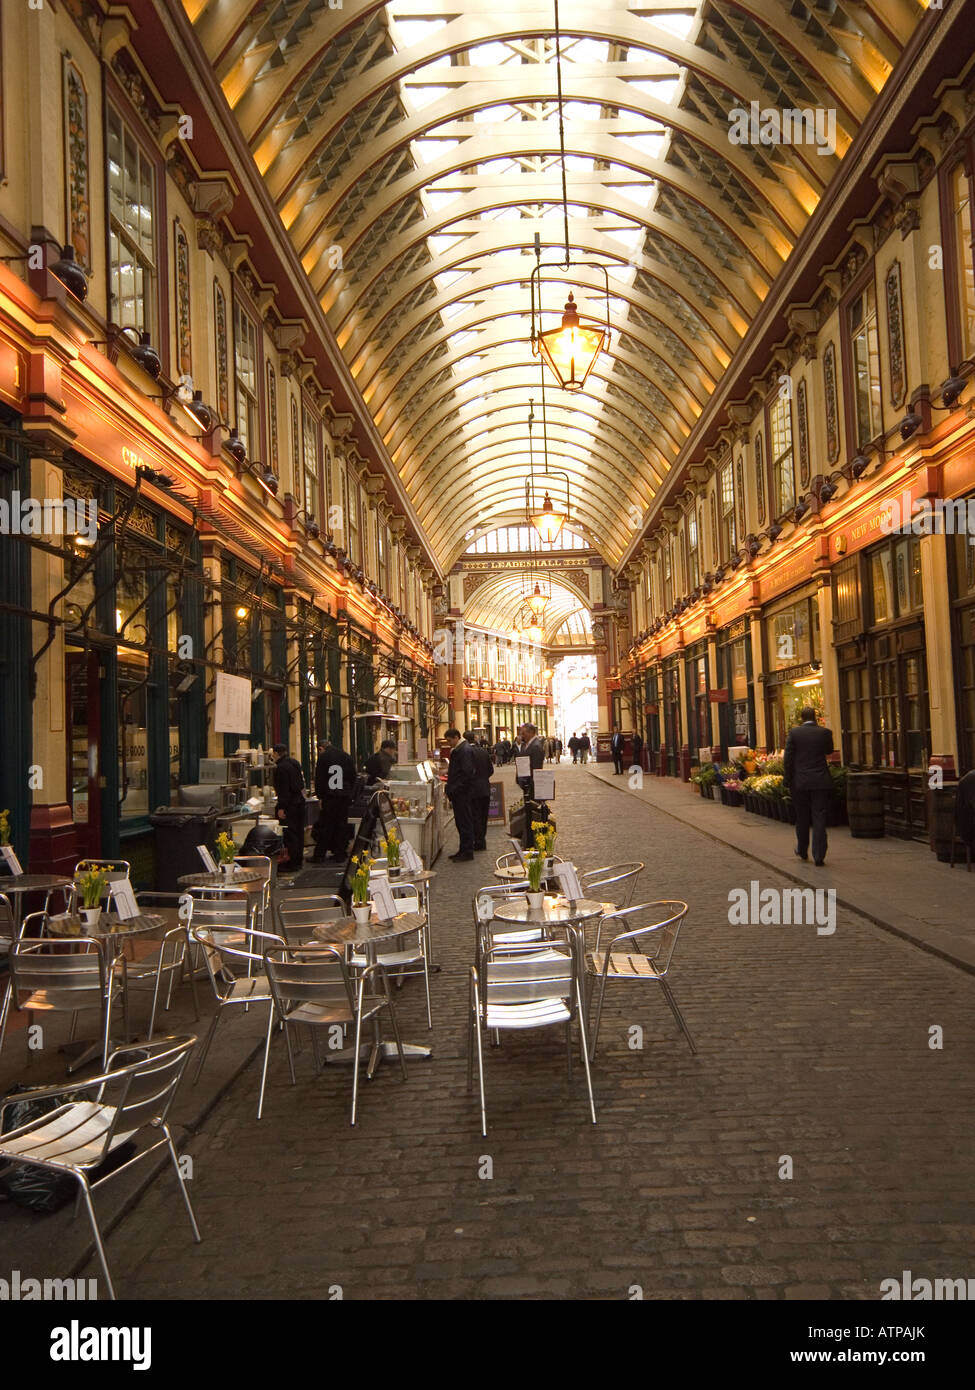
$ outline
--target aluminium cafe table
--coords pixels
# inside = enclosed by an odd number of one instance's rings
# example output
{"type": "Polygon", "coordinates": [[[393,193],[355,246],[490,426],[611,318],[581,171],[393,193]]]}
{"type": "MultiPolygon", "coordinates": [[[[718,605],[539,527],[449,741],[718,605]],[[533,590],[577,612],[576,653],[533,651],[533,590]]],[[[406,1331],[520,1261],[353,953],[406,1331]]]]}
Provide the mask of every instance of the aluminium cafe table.
{"type": "Polygon", "coordinates": [[[34,892],[46,892],[49,896],[52,890],[68,889],[74,887],[74,880],[63,875],[49,874],[25,874],[0,877],[0,892],[13,900],[12,905],[15,913],[16,925],[19,926],[23,916],[22,896],[34,892]]]}
{"type": "MultiPolygon", "coordinates": [[[[364,947],[369,964],[376,964],[378,944],[425,928],[426,918],[423,913],[403,912],[389,919],[380,919],[374,916],[366,923],[360,924],[352,917],[345,917],[321,924],[312,931],[313,938],[323,944],[364,947]]],[[[395,1041],[382,1041],[379,1036],[378,1014],[375,1021],[376,1034],[373,1042],[360,1044],[360,1058],[368,1052],[367,1078],[371,1078],[379,1061],[386,1059],[398,1060],[398,1051],[395,1041]]],[[[432,1048],[403,1041],[403,1053],[406,1058],[431,1058],[432,1048]]],[[[348,1047],[327,1056],[326,1061],[331,1064],[350,1062],[354,1061],[354,1047],[348,1047]]]]}

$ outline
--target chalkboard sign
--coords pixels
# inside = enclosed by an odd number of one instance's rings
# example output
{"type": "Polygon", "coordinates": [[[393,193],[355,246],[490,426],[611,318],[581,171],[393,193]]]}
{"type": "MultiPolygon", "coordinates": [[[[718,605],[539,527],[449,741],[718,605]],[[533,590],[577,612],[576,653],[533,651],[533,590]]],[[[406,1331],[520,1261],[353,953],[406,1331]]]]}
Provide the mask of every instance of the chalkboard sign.
{"type": "Polygon", "coordinates": [[[488,824],[495,823],[504,826],[506,822],[504,787],[500,781],[491,781],[490,786],[490,797],[488,811],[488,824]]]}
{"type": "Polygon", "coordinates": [[[378,840],[387,837],[390,829],[395,828],[401,842],[404,838],[387,790],[378,790],[372,794],[360,821],[343,878],[341,894],[348,904],[351,900],[351,888],[354,871],[352,857],[367,853],[372,854],[378,840]]]}

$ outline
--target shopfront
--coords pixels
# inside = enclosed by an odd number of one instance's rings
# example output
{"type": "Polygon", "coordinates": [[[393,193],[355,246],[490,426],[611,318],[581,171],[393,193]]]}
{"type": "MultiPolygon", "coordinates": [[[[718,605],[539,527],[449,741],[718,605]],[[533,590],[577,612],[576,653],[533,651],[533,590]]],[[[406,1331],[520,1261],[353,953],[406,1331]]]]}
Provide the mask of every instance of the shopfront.
{"type": "Polygon", "coordinates": [[[664,746],[666,755],[665,774],[676,777],[681,773],[681,751],[684,741],[681,707],[681,681],[683,662],[681,655],[675,654],[664,660],[662,670],[664,746]]]}
{"type": "Polygon", "coordinates": [[[805,589],[767,607],[763,619],[767,745],[770,750],[783,750],[789,729],[799,723],[802,709],[807,706],[816,710],[818,716],[824,713],[818,602],[814,589],[805,589]]]}
{"type": "Polygon", "coordinates": [[[959,757],[959,776],[975,769],[975,545],[969,536],[961,534],[950,538],[951,592],[956,659],[955,663],[957,726],[959,757]]]}
{"type": "Polygon", "coordinates": [[[711,750],[712,742],[711,725],[708,645],[706,640],[701,640],[685,651],[685,671],[687,707],[690,726],[688,742],[690,746],[692,761],[698,762],[701,748],[711,750]]]}
{"type": "MultiPolygon", "coordinates": [[[[33,762],[30,678],[31,665],[30,580],[31,549],[27,537],[0,536],[0,711],[3,721],[3,755],[0,759],[0,809],[9,810],[11,841],[23,864],[28,862],[29,806],[23,790],[29,785],[29,768],[33,762]]],[[[16,419],[4,410],[0,415],[0,423],[12,431],[0,436],[0,498],[9,508],[15,495],[22,497],[30,494],[28,458],[26,450],[13,432],[16,419]]]]}
{"type": "Polygon", "coordinates": [[[727,701],[719,704],[719,738],[724,758],[731,746],[754,748],[756,743],[752,679],[751,644],[748,619],[743,616],[730,624],[719,633],[717,651],[719,687],[729,692],[727,701]]]}
{"type": "MultiPolygon", "coordinates": [[[[921,538],[914,536],[894,536],[833,567],[834,607],[841,705],[843,761],[854,768],[884,770],[885,827],[888,834],[925,839],[927,823],[925,771],[931,746],[921,570],[921,538]]],[[[964,614],[963,600],[957,610],[964,614]]]]}

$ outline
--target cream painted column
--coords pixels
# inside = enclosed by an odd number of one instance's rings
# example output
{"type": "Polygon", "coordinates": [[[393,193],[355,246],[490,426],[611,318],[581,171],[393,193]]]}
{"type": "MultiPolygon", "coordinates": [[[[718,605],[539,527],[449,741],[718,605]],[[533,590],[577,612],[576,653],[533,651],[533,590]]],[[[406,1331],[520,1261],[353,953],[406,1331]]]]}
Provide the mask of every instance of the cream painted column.
{"type": "Polygon", "coordinates": [[[832,639],[833,627],[833,590],[828,578],[823,579],[817,593],[820,639],[820,657],[822,664],[822,684],[826,724],[834,733],[834,745],[838,750],[841,746],[841,712],[839,671],[835,647],[832,639]]]}
{"type": "Polygon", "coordinates": [[[767,747],[767,711],[764,682],[761,678],[765,673],[763,654],[762,633],[762,624],[759,609],[749,610],[752,664],[756,735],[756,747],[761,748],[767,747]]]}
{"type": "MultiPolygon", "coordinates": [[[[287,706],[289,713],[288,729],[282,732],[283,739],[287,742],[289,753],[301,762],[301,747],[300,700],[301,688],[299,662],[299,642],[296,634],[286,641],[286,670],[290,672],[286,689],[287,706]]],[[[284,593],[284,609],[285,629],[297,634],[297,596],[293,591],[284,593]]],[[[317,756],[317,749],[312,747],[311,752],[312,774],[317,756]]]]}
{"type": "Polygon", "coordinates": [[[214,732],[215,694],[216,673],[222,666],[224,645],[223,622],[223,609],[221,598],[222,569],[216,542],[210,554],[204,554],[205,594],[203,627],[205,651],[212,665],[206,669],[205,677],[207,688],[206,716],[207,720],[206,739],[207,757],[219,757],[223,755],[223,735],[214,732]]]}
{"type": "MultiPolygon", "coordinates": [[[[720,688],[718,684],[718,646],[716,636],[708,635],[707,655],[710,684],[711,688],[720,688]]],[[[716,703],[711,703],[710,714],[711,743],[714,748],[721,745],[720,718],[721,706],[716,703]]]]}
{"type": "MultiPolygon", "coordinates": [[[[64,628],[59,622],[55,627],[53,640],[39,660],[35,669],[36,695],[33,701],[33,735],[30,801],[33,806],[59,806],[67,802],[66,769],[67,765],[66,750],[64,628]]],[[[52,597],[64,587],[64,561],[31,545],[31,607],[38,612],[46,612],[52,597]]],[[[62,472],[46,459],[34,458],[30,466],[31,496],[39,501],[60,502],[63,496],[62,472]]],[[[34,622],[32,626],[32,650],[38,651],[48,639],[47,625],[34,622]]],[[[64,602],[55,616],[63,617],[64,602]]],[[[60,538],[52,535],[51,540],[56,544],[60,538]]]]}
{"type": "Polygon", "coordinates": [[[948,537],[940,533],[920,538],[931,737],[929,756],[952,756],[958,768],[957,726],[952,656],[953,651],[948,580],[948,537]]]}
{"type": "MultiPolygon", "coordinates": [[[[16,127],[25,145],[28,186],[28,225],[63,237],[65,183],[63,170],[64,146],[61,129],[62,54],[57,35],[57,17],[54,4],[45,4],[36,9],[26,3],[20,7],[4,6],[5,62],[9,69],[16,51],[18,67],[25,76],[21,99],[24,103],[16,127]],[[21,32],[20,42],[7,31],[8,17],[21,32]],[[13,19],[19,9],[19,20],[13,19]]],[[[93,93],[89,108],[93,125],[97,117],[93,93]]],[[[7,139],[15,140],[15,128],[8,128],[7,139]]]]}

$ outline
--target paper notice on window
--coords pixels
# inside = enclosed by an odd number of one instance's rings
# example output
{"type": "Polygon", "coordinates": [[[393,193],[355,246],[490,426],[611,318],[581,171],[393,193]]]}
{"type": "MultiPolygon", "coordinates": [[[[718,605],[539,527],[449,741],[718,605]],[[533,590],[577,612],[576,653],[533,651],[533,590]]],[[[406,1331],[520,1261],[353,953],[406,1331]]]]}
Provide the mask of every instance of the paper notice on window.
{"type": "Polygon", "coordinates": [[[248,679],[235,676],[219,671],[216,676],[216,697],[214,721],[214,732],[219,733],[250,733],[252,718],[252,682],[248,679]]]}
{"type": "Polygon", "coordinates": [[[130,880],[120,880],[109,885],[109,906],[114,909],[120,921],[130,920],[140,915],[140,911],[130,880]]]}
{"type": "Polygon", "coordinates": [[[196,846],[205,870],[212,873],[218,872],[218,867],[206,845],[201,844],[196,846]]]}
{"type": "Polygon", "coordinates": [[[527,778],[531,776],[531,767],[529,755],[520,755],[515,758],[516,778],[527,778]]]}
{"type": "Polygon", "coordinates": [[[541,801],[548,801],[554,798],[555,790],[555,775],[553,770],[536,769],[533,782],[534,798],[541,801]]]}
{"type": "Polygon", "coordinates": [[[406,764],[409,758],[408,743],[407,739],[399,739],[397,742],[397,762],[400,764],[406,764]]]}
{"type": "Polygon", "coordinates": [[[4,845],[0,849],[3,858],[9,869],[10,875],[15,876],[19,876],[23,874],[23,870],[12,846],[4,845]]]}

